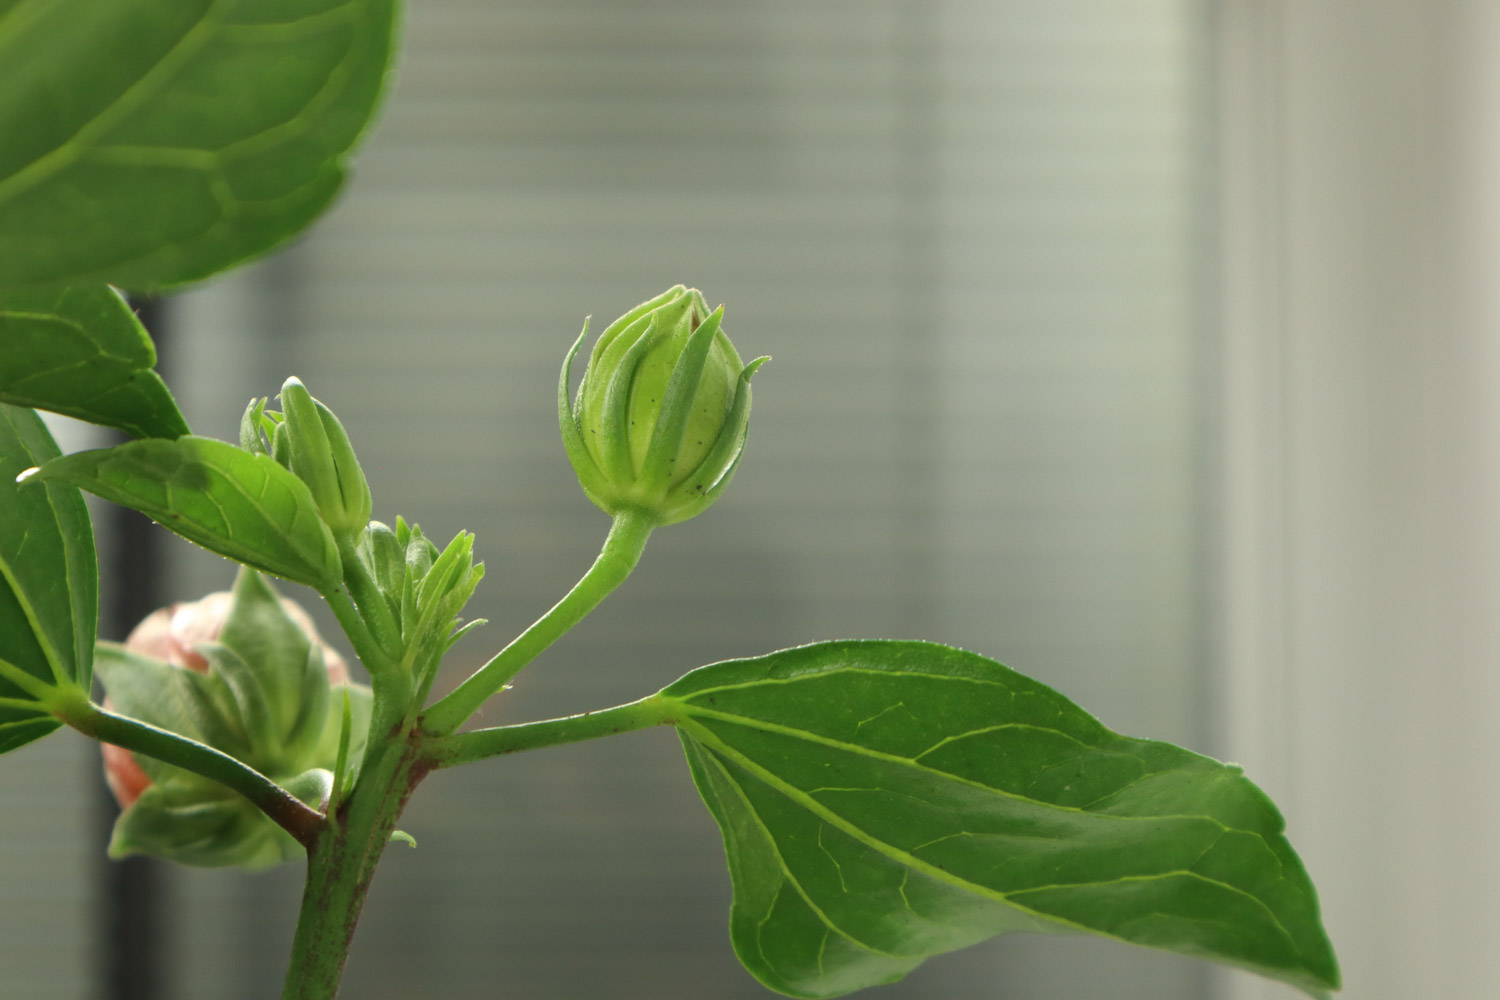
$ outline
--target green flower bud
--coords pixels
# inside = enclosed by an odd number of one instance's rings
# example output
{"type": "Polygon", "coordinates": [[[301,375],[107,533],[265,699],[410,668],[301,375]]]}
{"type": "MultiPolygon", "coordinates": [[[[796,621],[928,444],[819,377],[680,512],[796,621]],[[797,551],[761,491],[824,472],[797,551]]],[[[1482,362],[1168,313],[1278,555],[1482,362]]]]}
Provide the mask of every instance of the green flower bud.
{"type": "Polygon", "coordinates": [[[610,325],[596,341],[573,405],[568,403],[568,382],[572,361],[588,331],[588,323],[565,360],[559,383],[559,420],[566,450],[587,496],[611,516],[627,511],[650,514],[661,526],[683,521],[705,510],[726,488],[743,450],[750,411],[750,379],[766,357],[745,365],[721,328],[723,308],[709,311],[700,292],[679,285],[633,309],[610,325]]]}
{"type": "Polygon", "coordinates": [[[378,590],[406,642],[443,643],[455,627],[455,618],[484,576],[484,565],[473,560],[473,534],[461,531],[445,550],[439,551],[418,526],[398,517],[395,529],[377,521],[371,521],[358,551],[370,567],[378,590]]]}
{"type": "MultiPolygon", "coordinates": [[[[331,410],[310,395],[299,379],[291,377],[284,384],[280,396],[284,420],[273,432],[270,450],[279,462],[286,455],[289,468],[309,486],[321,516],[336,537],[359,538],[370,520],[372,500],[368,484],[343,427],[331,410]]],[[[242,424],[242,439],[247,435],[242,424]]]]}

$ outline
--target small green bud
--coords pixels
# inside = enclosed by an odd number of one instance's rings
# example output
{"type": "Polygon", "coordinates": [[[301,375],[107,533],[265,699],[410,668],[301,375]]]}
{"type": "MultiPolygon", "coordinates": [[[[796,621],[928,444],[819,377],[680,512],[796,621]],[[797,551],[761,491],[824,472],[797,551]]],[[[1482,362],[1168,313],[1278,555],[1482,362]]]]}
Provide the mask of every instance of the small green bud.
{"type": "Polygon", "coordinates": [[[326,406],[312,397],[297,377],[291,377],[284,383],[280,396],[284,420],[272,433],[271,451],[278,461],[287,454],[290,469],[308,485],[324,521],[337,537],[359,538],[370,520],[372,500],[368,485],[342,424],[326,406]]]}
{"type": "Polygon", "coordinates": [[[745,365],[721,328],[723,309],[709,310],[700,292],[679,285],[633,309],[610,325],[596,341],[574,402],[568,403],[568,380],[572,362],[588,330],[588,323],[565,360],[559,384],[559,420],[566,450],[587,496],[611,516],[627,510],[648,513],[662,526],[691,518],[712,504],[727,486],[744,447],[750,407],[750,378],[766,358],[745,365]]]}

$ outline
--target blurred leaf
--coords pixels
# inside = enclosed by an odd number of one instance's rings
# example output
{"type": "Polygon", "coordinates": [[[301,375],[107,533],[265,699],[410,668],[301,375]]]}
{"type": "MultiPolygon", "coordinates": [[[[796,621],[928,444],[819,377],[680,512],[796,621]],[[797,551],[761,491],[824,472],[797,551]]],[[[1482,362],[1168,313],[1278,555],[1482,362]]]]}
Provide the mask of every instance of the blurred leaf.
{"type": "MultiPolygon", "coordinates": [[[[182,668],[132,651],[117,643],[101,642],[96,646],[95,669],[115,711],[208,745],[243,760],[249,753],[249,741],[231,694],[220,678],[182,668]]],[[[186,777],[189,773],[143,754],[133,755],[154,783],[171,777],[186,777]]]]}
{"type": "MultiPolygon", "coordinates": [[[[261,574],[243,568],[236,578],[230,612],[224,622],[218,641],[233,650],[253,671],[253,685],[264,700],[267,719],[278,746],[289,742],[305,705],[316,713],[317,734],[321,733],[326,707],[328,680],[321,652],[283,608],[278,596],[261,574]],[[307,706],[308,696],[318,704],[307,706]]],[[[298,761],[316,738],[316,734],[289,757],[298,761]]],[[[261,759],[262,768],[274,769],[270,760],[261,759]]],[[[225,680],[235,685],[230,673],[225,672],[225,680]]]]}
{"type": "Polygon", "coordinates": [[[396,4],[394,0],[11,0],[0,4],[0,61],[6,80],[0,103],[0,286],[106,282],[134,290],[194,281],[268,250],[301,230],[328,205],[344,179],[347,155],[371,120],[390,67],[396,4]]]}
{"type": "Polygon", "coordinates": [[[108,852],[115,860],[135,854],[144,854],[202,867],[240,866],[254,871],[305,857],[304,848],[242,796],[197,775],[185,775],[149,785],[138,799],[117,818],[108,852]]]}
{"type": "Polygon", "coordinates": [[[14,481],[21,471],[59,455],[58,449],[40,418],[31,410],[0,403],[0,659],[7,665],[0,675],[0,754],[52,732],[60,723],[44,709],[38,695],[45,689],[71,688],[89,691],[97,613],[97,568],[90,521],[80,492],[62,483],[24,489],[14,481]]]}
{"type": "Polygon", "coordinates": [[[0,292],[0,401],[52,411],[122,430],[135,437],[178,437],[190,431],[166,385],[153,369],[157,361],[153,343],[124,299],[108,286],[94,285],[60,290],[0,292]]]}
{"type": "Polygon", "coordinates": [[[110,448],[80,452],[46,463],[36,475],[44,481],[70,483],[118,504],[138,510],[191,541],[242,564],[322,590],[339,585],[342,567],[331,533],[319,518],[311,495],[300,479],[266,455],[253,455],[231,444],[207,438],[187,436],[173,440],[149,439],[130,442],[110,448]]]}
{"type": "Polygon", "coordinates": [[[1336,961],[1320,923],[1313,885],[1283,835],[1283,821],[1271,802],[1239,770],[1167,744],[1117,736],[1059,694],[983,657],[930,643],[831,642],[701,668],[666,689],[697,785],[723,832],[735,893],[730,929],[739,958],[765,985],[798,997],[828,997],[900,978],[927,958],[1007,931],[1090,931],[1138,944],[1239,965],[1318,995],[1338,984],[1336,961]]]}
{"type": "Polygon", "coordinates": [[[336,685],[331,689],[327,707],[327,715],[320,738],[311,758],[331,770],[336,768],[340,735],[343,727],[344,691],[348,691],[350,711],[349,740],[344,780],[350,784],[357,778],[368,738],[373,701],[373,690],[367,685],[350,682],[346,685],[336,685]]]}

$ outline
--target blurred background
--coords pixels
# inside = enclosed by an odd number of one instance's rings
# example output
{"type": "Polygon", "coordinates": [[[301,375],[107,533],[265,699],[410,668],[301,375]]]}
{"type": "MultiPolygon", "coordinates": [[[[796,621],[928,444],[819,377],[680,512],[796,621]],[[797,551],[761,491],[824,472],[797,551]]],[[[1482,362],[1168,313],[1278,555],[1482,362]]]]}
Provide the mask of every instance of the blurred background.
{"type": "MultiPolygon", "coordinates": [[[[820,0],[419,0],[391,100],[338,207],[288,252],[171,300],[154,314],[168,375],[197,433],[233,438],[243,403],[296,373],[342,417],[370,475],[379,519],[405,515],[440,540],[471,529],[490,572],[470,609],[491,624],[454,650],[446,680],[452,685],[554,601],[591,562],[608,522],[581,494],[556,436],[554,379],[586,313],[605,321],[680,280],[727,304],[726,328],[743,354],[775,357],[757,378],[751,440],[732,490],[705,516],[657,534],[631,582],[529,670],[484,722],[518,721],[631,701],[705,662],[836,636],[928,637],[980,651],[1057,687],[1116,729],[1236,760],[1277,799],[1321,894],[1352,999],[1499,996],[1500,858],[1493,850],[1500,570],[1500,5],[1386,0],[820,0]]],[[[720,842],[670,733],[659,730],[441,773],[423,786],[403,822],[421,848],[392,848],[372,890],[345,990],[352,999],[743,1000],[771,996],[738,967],[726,939],[729,886],[720,842]]],[[[0,931],[0,997],[245,1000],[277,995],[300,887],[296,866],[256,876],[103,861],[108,815],[92,743],[64,735],[22,751],[0,770],[0,891],[28,920],[0,931]]],[[[1274,1000],[1293,990],[1101,940],[1014,935],[936,961],[871,997],[1274,1000]]],[[[154,558],[106,531],[100,545],[117,573],[160,557],[159,600],[188,600],[231,583],[231,567],[163,535],[154,558]]]]}

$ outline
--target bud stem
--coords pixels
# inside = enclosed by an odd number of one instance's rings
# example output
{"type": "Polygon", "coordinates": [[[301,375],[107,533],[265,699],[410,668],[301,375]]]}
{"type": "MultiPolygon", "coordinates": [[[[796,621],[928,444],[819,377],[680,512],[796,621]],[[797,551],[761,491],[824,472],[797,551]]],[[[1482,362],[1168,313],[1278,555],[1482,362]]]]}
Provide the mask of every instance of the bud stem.
{"type": "Polygon", "coordinates": [[[423,729],[430,735],[445,736],[455,731],[491,696],[499,691],[529,663],[587,615],[632,572],[657,521],[653,515],[638,511],[623,511],[618,514],[595,562],[564,598],[452,692],[434,704],[423,714],[423,729]]]}

